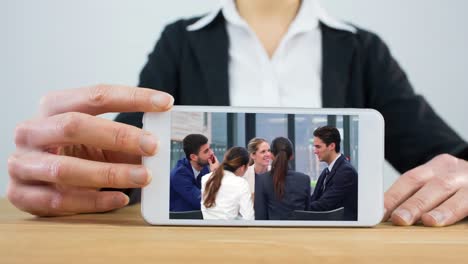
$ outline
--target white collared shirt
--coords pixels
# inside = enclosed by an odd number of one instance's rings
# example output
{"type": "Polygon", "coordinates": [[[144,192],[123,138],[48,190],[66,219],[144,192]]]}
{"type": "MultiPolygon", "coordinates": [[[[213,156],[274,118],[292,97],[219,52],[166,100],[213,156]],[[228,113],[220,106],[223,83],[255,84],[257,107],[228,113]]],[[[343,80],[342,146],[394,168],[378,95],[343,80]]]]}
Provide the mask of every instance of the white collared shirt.
{"type": "Polygon", "coordinates": [[[219,8],[187,27],[189,31],[199,30],[213,21],[217,14],[221,11],[226,20],[227,33],[230,41],[229,50],[229,63],[228,67],[229,79],[230,106],[298,107],[310,107],[317,108],[322,107],[321,83],[322,59],[322,35],[319,25],[319,21],[331,27],[352,32],[356,32],[355,28],[331,17],[322,9],[317,0],[302,0],[300,10],[271,58],[254,32],[239,14],[235,5],[235,0],[223,0],[219,8]]]}
{"type": "Polygon", "coordinates": [[[249,220],[254,220],[254,212],[249,185],[243,177],[237,176],[232,172],[225,170],[221,185],[215,200],[215,206],[208,208],[204,207],[203,199],[206,183],[213,173],[210,173],[202,177],[201,200],[201,209],[204,219],[209,219],[232,220],[238,219],[249,220]]]}
{"type": "Polygon", "coordinates": [[[334,159],[335,160],[328,165],[329,172],[331,172],[335,163],[336,163],[337,159],[341,157],[341,153],[338,153],[338,156],[334,159]]]}
{"type": "Polygon", "coordinates": [[[196,180],[201,171],[196,170],[193,166],[191,166],[194,174],[194,177],[196,180]]]}

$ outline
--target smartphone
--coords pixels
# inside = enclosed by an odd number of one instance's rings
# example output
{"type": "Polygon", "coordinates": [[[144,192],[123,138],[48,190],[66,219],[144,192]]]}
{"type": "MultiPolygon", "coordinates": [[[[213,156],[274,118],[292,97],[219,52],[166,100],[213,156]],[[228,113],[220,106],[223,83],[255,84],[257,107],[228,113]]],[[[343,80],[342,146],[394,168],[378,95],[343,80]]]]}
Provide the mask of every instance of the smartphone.
{"type": "MultiPolygon", "coordinates": [[[[373,226],[379,223],[383,216],[384,121],[380,113],[371,109],[325,109],[183,106],[174,106],[171,111],[160,113],[145,113],[143,120],[143,129],[149,131],[159,138],[160,143],[158,152],[155,156],[143,158],[143,163],[151,172],[153,177],[152,182],[142,190],[141,213],[146,222],[153,225],[240,226],[373,226]],[[289,170],[300,174],[301,182],[294,178],[285,181],[285,190],[293,196],[297,194],[302,198],[272,195],[272,171],[254,175],[255,186],[249,192],[245,191],[246,181],[250,186],[252,179],[248,180],[236,170],[236,177],[230,179],[243,186],[229,189],[227,181],[223,181],[215,199],[214,206],[207,208],[203,194],[206,181],[214,174],[206,171],[203,155],[210,148],[221,164],[227,151],[236,146],[245,148],[252,138],[261,138],[270,144],[278,137],[286,138],[291,142],[293,154],[288,163],[289,170]],[[318,141],[313,132],[322,127],[330,127],[339,133],[340,142],[332,148],[338,154],[333,162],[323,151],[328,151],[332,144],[327,144],[326,140],[318,141]],[[192,134],[203,135],[208,142],[196,149],[195,156],[184,153],[190,148],[184,147],[184,139],[192,134]],[[345,162],[355,173],[348,177],[337,169],[345,162]],[[185,167],[185,176],[180,172],[182,161],[185,167]],[[223,207],[222,202],[229,200],[229,207],[223,207]],[[331,202],[325,199],[332,197],[340,197],[331,202]],[[244,190],[241,196],[236,196],[240,189],[244,190]],[[313,207],[322,203],[327,206],[313,207]],[[320,149],[323,143],[326,149],[320,149]]],[[[273,156],[268,167],[272,170],[273,156]]]]}

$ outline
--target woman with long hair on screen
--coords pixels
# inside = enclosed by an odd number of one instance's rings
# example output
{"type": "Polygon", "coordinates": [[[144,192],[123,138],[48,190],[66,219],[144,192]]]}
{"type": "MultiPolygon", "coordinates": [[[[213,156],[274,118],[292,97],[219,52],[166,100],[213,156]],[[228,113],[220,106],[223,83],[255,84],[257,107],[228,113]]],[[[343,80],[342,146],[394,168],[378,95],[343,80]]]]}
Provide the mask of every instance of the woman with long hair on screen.
{"type": "Polygon", "coordinates": [[[310,202],[310,197],[311,189],[309,176],[299,172],[289,169],[289,161],[293,159],[293,146],[289,139],[282,137],[278,137],[273,140],[271,146],[271,151],[273,155],[273,162],[270,171],[264,174],[258,175],[256,183],[255,208],[255,220],[289,220],[294,210],[308,210],[310,202]]]}
{"type": "Polygon", "coordinates": [[[202,178],[201,201],[201,208],[204,219],[216,219],[233,220],[237,219],[250,220],[254,220],[254,212],[249,185],[246,180],[242,177],[247,169],[249,159],[249,155],[246,149],[241,147],[233,147],[227,151],[221,164],[214,172],[206,175],[202,178]]]}
{"type": "Polygon", "coordinates": [[[250,157],[249,166],[244,176],[249,184],[250,190],[252,194],[252,198],[254,198],[255,186],[255,178],[260,174],[266,173],[270,169],[271,155],[270,145],[266,139],[255,137],[248,142],[247,149],[250,157]]]}

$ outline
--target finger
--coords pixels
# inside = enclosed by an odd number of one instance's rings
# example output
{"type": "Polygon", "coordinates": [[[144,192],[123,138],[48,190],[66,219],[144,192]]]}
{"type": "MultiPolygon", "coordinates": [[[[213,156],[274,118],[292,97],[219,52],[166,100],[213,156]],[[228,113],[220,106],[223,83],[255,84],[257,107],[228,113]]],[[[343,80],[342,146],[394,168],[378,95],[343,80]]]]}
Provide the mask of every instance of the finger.
{"type": "Polygon", "coordinates": [[[86,114],[75,112],[69,112],[47,118],[37,119],[25,122],[17,126],[15,133],[15,139],[16,145],[20,147],[38,148],[45,148],[49,146],[60,146],[77,144],[81,144],[114,151],[120,151],[137,155],[154,155],[157,149],[157,141],[150,133],[129,125],[120,123],[86,114]]]}
{"type": "Polygon", "coordinates": [[[15,179],[22,182],[39,181],[51,183],[83,187],[108,188],[136,188],[146,186],[151,180],[151,176],[149,170],[140,165],[120,164],[116,164],[92,161],[65,156],[56,155],[34,151],[18,152],[11,156],[8,162],[8,167],[10,176],[15,179]]]}
{"type": "Polygon", "coordinates": [[[468,217],[468,202],[467,204],[468,196],[468,188],[463,188],[465,189],[461,189],[456,193],[449,199],[439,206],[433,210],[427,213],[422,215],[422,221],[424,225],[429,226],[446,226],[451,225],[467,217],[468,217]]]}
{"type": "Polygon", "coordinates": [[[212,157],[211,155],[208,159],[208,164],[211,165],[215,164],[217,161],[216,157],[214,154],[212,157]]]}
{"type": "Polygon", "coordinates": [[[395,209],[415,193],[430,179],[434,176],[434,174],[430,166],[426,164],[415,168],[405,173],[401,176],[397,180],[390,188],[390,189],[385,192],[384,199],[385,214],[382,221],[387,221],[395,209]]]}
{"type": "Polygon", "coordinates": [[[87,213],[104,212],[121,208],[128,204],[129,200],[128,196],[121,192],[103,192],[88,190],[73,190],[65,192],[61,192],[48,185],[25,185],[18,182],[12,181],[9,186],[7,194],[10,202],[20,209],[34,215],[43,216],[54,216],[67,215],[81,213],[87,213]]]}
{"type": "Polygon", "coordinates": [[[151,89],[135,87],[114,85],[107,85],[103,84],[89,87],[64,90],[51,92],[40,100],[40,116],[49,116],[61,113],[70,112],[81,112],[94,115],[110,112],[152,112],[167,111],[172,107],[174,100],[172,96],[166,93],[151,89]]]}
{"type": "Polygon", "coordinates": [[[385,194],[384,201],[385,213],[382,221],[387,221],[392,214],[394,210],[410,197],[426,183],[437,175],[443,175],[449,173],[455,173],[460,165],[459,159],[448,154],[440,154],[428,162],[405,173],[397,180],[385,194]]]}
{"type": "Polygon", "coordinates": [[[411,225],[418,221],[422,215],[440,204],[454,194],[461,186],[461,182],[457,180],[457,174],[450,173],[443,177],[439,176],[432,179],[410,198],[404,202],[395,210],[391,216],[392,222],[397,225],[411,225]]]}

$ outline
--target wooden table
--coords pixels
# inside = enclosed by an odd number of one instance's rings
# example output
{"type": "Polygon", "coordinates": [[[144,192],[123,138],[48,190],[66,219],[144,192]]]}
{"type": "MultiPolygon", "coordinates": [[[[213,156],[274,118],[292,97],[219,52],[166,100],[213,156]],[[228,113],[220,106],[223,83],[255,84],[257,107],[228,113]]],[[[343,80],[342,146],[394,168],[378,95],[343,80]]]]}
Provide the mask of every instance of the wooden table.
{"type": "Polygon", "coordinates": [[[140,216],[139,206],[128,207],[111,213],[79,215],[66,217],[46,218],[37,218],[16,209],[4,199],[0,199],[0,264],[15,263],[130,263],[134,264],[147,263],[260,263],[427,263],[447,264],[452,263],[468,263],[468,221],[444,228],[428,228],[420,226],[406,227],[396,227],[386,223],[373,228],[289,228],[225,227],[168,227],[148,226],[140,216]]]}

